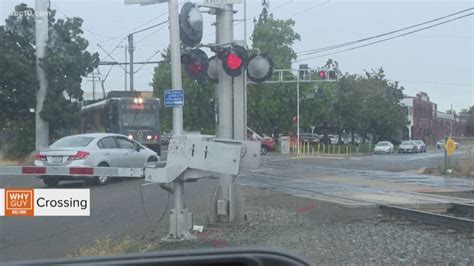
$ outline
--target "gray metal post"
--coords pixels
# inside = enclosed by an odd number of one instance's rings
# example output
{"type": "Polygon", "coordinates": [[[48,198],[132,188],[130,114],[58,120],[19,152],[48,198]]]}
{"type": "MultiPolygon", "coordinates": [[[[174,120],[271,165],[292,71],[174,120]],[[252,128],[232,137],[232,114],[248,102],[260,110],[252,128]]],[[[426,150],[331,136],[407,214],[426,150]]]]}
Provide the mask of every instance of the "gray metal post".
{"type": "MultiPolygon", "coordinates": [[[[443,171],[445,174],[448,168],[448,154],[446,149],[443,144],[443,147],[442,147],[444,151],[444,171],[443,171]]],[[[448,137],[445,137],[445,141],[444,143],[446,144],[448,140],[448,137]]]]}
{"type": "Polygon", "coordinates": [[[134,64],[133,54],[134,50],[133,43],[133,34],[129,34],[128,37],[128,41],[130,60],[130,68],[129,66],[130,72],[130,91],[134,91],[134,67],[133,62],[134,64]]]}
{"type": "Polygon", "coordinates": [[[45,72],[40,66],[40,61],[44,56],[46,48],[46,43],[48,39],[48,4],[48,0],[35,0],[35,6],[36,14],[35,18],[36,40],[36,71],[40,87],[36,94],[36,102],[35,125],[35,148],[38,152],[40,148],[49,146],[49,124],[41,118],[40,113],[43,108],[43,103],[46,98],[48,85],[45,72]]]}
{"type": "Polygon", "coordinates": [[[125,47],[125,59],[124,63],[125,61],[124,70],[124,91],[127,91],[127,74],[128,76],[127,69],[127,60],[128,62],[127,55],[127,49],[128,49],[127,45],[123,46],[125,47]]]}
{"type": "Polygon", "coordinates": [[[92,86],[92,90],[93,88],[92,93],[92,99],[95,100],[95,89],[96,91],[95,82],[95,74],[93,70],[92,75],[92,83],[93,81],[92,86]]]}
{"type": "MultiPolygon", "coordinates": [[[[243,135],[240,132],[247,129],[242,129],[243,123],[243,92],[242,85],[238,85],[236,90],[240,90],[238,98],[241,101],[238,103],[239,115],[239,125],[234,119],[234,109],[233,92],[233,82],[232,77],[227,74],[219,63],[217,91],[219,104],[218,105],[219,114],[218,117],[218,138],[227,139],[233,139],[238,135],[243,135]],[[235,134],[237,130],[239,133],[235,134]]],[[[241,223],[244,217],[243,210],[243,200],[240,191],[234,182],[234,177],[231,175],[221,175],[218,184],[211,200],[211,207],[209,219],[209,223],[241,223]]],[[[224,47],[233,42],[233,4],[219,5],[216,11],[216,45],[224,47]]],[[[235,82],[242,84],[242,78],[236,78],[235,82]]]]}
{"type": "Polygon", "coordinates": [[[299,73],[298,71],[297,80],[297,149],[298,155],[300,152],[300,86],[299,73]]]}
{"type": "MultiPolygon", "coordinates": [[[[219,81],[218,85],[219,111],[219,138],[233,139],[233,128],[232,105],[232,77],[227,74],[219,63],[218,72],[219,81]]],[[[233,41],[233,12],[231,4],[226,4],[217,10],[216,23],[216,45],[227,45],[233,41]]]]}
{"type": "MultiPolygon", "coordinates": [[[[196,239],[190,232],[192,228],[192,213],[185,208],[184,199],[184,183],[180,177],[174,181],[174,196],[175,207],[170,212],[170,231],[168,235],[164,240],[183,240],[196,239]]],[[[170,53],[171,67],[172,89],[175,90],[182,90],[181,64],[180,59],[181,55],[180,46],[179,18],[178,13],[178,0],[169,0],[169,19],[170,41],[170,53]]],[[[174,136],[177,137],[183,134],[183,110],[182,106],[173,107],[173,126],[174,136]]]]}
{"type": "Polygon", "coordinates": [[[233,89],[233,129],[234,139],[239,140],[245,140],[246,131],[245,116],[245,76],[244,72],[242,75],[234,78],[233,89]]]}

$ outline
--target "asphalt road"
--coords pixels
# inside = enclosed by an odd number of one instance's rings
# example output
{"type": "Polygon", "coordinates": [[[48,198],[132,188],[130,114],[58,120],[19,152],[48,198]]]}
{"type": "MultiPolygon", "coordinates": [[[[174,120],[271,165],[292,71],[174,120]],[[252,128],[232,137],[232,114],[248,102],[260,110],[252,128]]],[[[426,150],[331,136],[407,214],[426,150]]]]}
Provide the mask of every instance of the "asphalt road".
{"type": "MultiPolygon", "coordinates": [[[[313,158],[299,158],[291,161],[292,164],[310,164],[315,166],[319,166],[327,168],[342,169],[348,169],[367,170],[382,171],[399,172],[417,170],[423,167],[435,167],[442,166],[444,162],[444,154],[443,150],[434,148],[428,148],[427,153],[401,154],[396,153],[392,154],[383,154],[369,155],[357,157],[353,157],[349,159],[342,158],[338,159],[321,157],[316,160],[313,158]]],[[[474,151],[473,147],[464,147],[457,150],[451,159],[450,165],[455,165],[458,159],[462,159],[468,156],[469,150],[474,151]]],[[[267,156],[266,160],[262,163],[262,167],[265,167],[265,162],[267,161],[272,164],[285,160],[288,156],[274,154],[267,156]]]]}
{"type": "MultiPolygon", "coordinates": [[[[106,186],[91,186],[91,217],[0,217],[0,261],[63,257],[80,247],[89,244],[98,238],[108,236],[113,239],[128,235],[140,236],[149,229],[151,225],[157,221],[167,206],[168,200],[167,193],[163,191],[156,185],[144,185],[140,179],[120,182],[114,182],[106,186]],[[142,189],[147,218],[143,209],[140,192],[140,188],[142,189]]],[[[443,158],[442,152],[435,150],[430,150],[426,153],[420,154],[408,154],[374,155],[346,160],[330,159],[305,159],[287,160],[284,156],[272,155],[262,157],[262,168],[281,163],[281,168],[288,170],[287,176],[291,176],[291,168],[300,169],[300,165],[315,166],[319,167],[328,173],[336,175],[343,169],[348,169],[374,171],[405,171],[436,166],[443,158]]],[[[195,202],[209,202],[216,180],[202,180],[198,182],[186,185],[186,201],[191,211],[195,202]]],[[[45,186],[39,180],[33,177],[17,176],[0,176],[0,187],[30,187],[41,188],[45,186]]],[[[80,188],[87,187],[81,182],[67,182],[61,186],[67,188],[80,188]]],[[[161,223],[161,229],[166,231],[165,223],[161,223]]],[[[206,221],[197,221],[202,224],[206,221]]],[[[173,204],[170,199],[169,206],[173,204]]],[[[461,154],[456,156],[465,156],[461,154]]]]}

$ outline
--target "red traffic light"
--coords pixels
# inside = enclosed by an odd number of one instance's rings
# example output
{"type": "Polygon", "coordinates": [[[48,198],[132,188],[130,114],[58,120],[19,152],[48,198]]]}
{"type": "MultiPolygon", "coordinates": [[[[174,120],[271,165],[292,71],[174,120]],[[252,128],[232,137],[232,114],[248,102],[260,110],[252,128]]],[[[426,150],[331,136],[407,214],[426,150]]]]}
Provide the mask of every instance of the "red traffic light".
{"type": "Polygon", "coordinates": [[[207,72],[209,65],[209,61],[205,52],[199,49],[194,49],[187,53],[182,55],[181,61],[185,66],[186,71],[189,75],[189,76],[195,80],[201,80],[201,81],[206,79],[207,72]]]}
{"type": "Polygon", "coordinates": [[[231,49],[227,50],[225,53],[221,54],[223,67],[226,73],[231,76],[234,77],[241,75],[243,69],[247,68],[248,62],[248,55],[247,51],[243,46],[233,45],[231,49]]]}
{"type": "Polygon", "coordinates": [[[319,78],[324,79],[326,78],[326,72],[322,70],[319,70],[318,73],[319,78]]]}
{"type": "Polygon", "coordinates": [[[233,70],[237,70],[242,66],[243,60],[238,55],[233,53],[234,52],[229,52],[229,53],[226,58],[226,64],[229,69],[233,70]]]}

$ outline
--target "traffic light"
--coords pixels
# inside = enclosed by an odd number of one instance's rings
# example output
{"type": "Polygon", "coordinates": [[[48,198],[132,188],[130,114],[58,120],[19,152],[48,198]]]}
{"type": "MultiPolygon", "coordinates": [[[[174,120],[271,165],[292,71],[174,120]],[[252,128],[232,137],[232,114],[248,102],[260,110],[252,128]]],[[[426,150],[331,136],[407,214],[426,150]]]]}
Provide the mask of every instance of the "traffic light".
{"type": "Polygon", "coordinates": [[[181,56],[181,62],[185,67],[186,71],[192,79],[199,81],[204,81],[206,78],[209,66],[209,61],[206,53],[200,49],[193,49],[186,53],[181,56]]]}
{"type": "Polygon", "coordinates": [[[250,80],[254,82],[262,82],[266,80],[272,76],[273,72],[273,63],[270,57],[266,54],[254,54],[250,57],[249,62],[247,68],[247,75],[250,80]]]}
{"type": "Polygon", "coordinates": [[[337,72],[334,70],[329,70],[328,73],[328,79],[331,80],[337,80],[337,72]]]}
{"type": "Polygon", "coordinates": [[[183,6],[179,15],[180,31],[180,38],[184,45],[190,47],[195,47],[201,42],[203,34],[203,18],[200,10],[193,4],[189,2],[185,2],[183,6]]]}
{"type": "Polygon", "coordinates": [[[306,80],[308,78],[309,72],[309,68],[307,64],[300,64],[299,67],[299,80],[306,80]]]}
{"type": "Polygon", "coordinates": [[[317,70],[317,75],[319,79],[321,79],[325,80],[327,78],[327,74],[325,70],[317,70]]]}
{"type": "Polygon", "coordinates": [[[222,65],[226,73],[230,76],[235,77],[241,75],[243,70],[246,69],[249,61],[247,50],[243,47],[238,45],[234,45],[229,49],[227,49],[217,54],[222,61],[222,65]]]}

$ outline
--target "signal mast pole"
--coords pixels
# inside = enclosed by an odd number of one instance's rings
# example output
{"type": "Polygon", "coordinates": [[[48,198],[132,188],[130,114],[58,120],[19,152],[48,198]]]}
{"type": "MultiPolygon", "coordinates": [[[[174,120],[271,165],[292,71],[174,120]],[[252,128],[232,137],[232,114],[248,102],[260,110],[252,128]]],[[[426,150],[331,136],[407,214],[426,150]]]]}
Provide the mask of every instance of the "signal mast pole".
{"type": "MultiPolygon", "coordinates": [[[[243,200],[239,188],[235,184],[233,175],[220,175],[218,184],[211,200],[211,207],[209,219],[210,223],[238,223],[243,222],[243,200]]],[[[218,82],[217,87],[218,109],[218,139],[235,139],[234,133],[233,94],[233,78],[224,71],[222,64],[218,64],[218,82]]],[[[216,46],[221,47],[229,46],[233,41],[233,4],[221,4],[216,10],[216,46]]]]}

